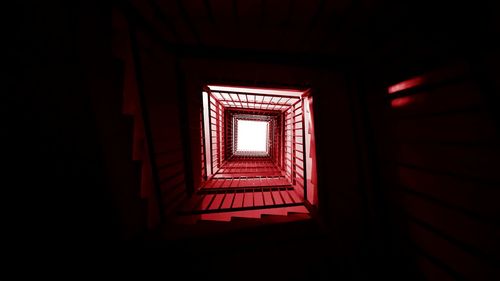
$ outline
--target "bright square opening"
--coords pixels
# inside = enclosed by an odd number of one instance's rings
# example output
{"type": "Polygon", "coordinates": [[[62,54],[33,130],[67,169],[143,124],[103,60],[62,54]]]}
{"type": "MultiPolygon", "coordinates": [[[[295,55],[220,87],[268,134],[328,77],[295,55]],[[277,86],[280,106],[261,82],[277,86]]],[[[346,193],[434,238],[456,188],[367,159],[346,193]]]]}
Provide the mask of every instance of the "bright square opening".
{"type": "Polygon", "coordinates": [[[268,122],[262,121],[238,120],[237,125],[237,151],[267,152],[268,125],[268,122]]]}

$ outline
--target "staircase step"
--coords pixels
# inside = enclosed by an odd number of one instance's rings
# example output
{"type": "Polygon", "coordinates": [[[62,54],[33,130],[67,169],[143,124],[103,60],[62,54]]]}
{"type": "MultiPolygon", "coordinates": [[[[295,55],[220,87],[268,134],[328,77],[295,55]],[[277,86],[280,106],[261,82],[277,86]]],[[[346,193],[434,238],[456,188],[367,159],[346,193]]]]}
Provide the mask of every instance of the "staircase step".
{"type": "Polygon", "coordinates": [[[278,169],[274,171],[268,172],[261,172],[257,171],[253,172],[249,172],[229,173],[219,173],[214,176],[215,179],[228,178],[248,177],[249,178],[258,178],[267,176],[268,177],[282,177],[281,173],[278,169]]]}
{"type": "Polygon", "coordinates": [[[193,237],[201,237],[207,235],[220,235],[229,231],[235,231],[245,229],[255,229],[262,226],[270,226],[278,224],[282,224],[306,222],[312,219],[308,214],[294,214],[289,216],[273,215],[265,215],[261,218],[241,217],[232,217],[230,221],[210,220],[197,220],[197,218],[191,218],[189,222],[186,217],[182,217],[182,221],[178,221],[166,227],[163,231],[165,238],[171,239],[175,239],[193,237]]]}
{"type": "Polygon", "coordinates": [[[289,185],[280,185],[278,186],[247,186],[216,188],[210,188],[204,187],[198,190],[198,194],[224,193],[227,192],[251,192],[272,191],[270,190],[276,191],[280,191],[293,190],[293,186],[289,185]]]}
{"type": "Polygon", "coordinates": [[[288,213],[290,214],[293,213],[301,213],[308,214],[309,212],[309,210],[304,206],[291,206],[286,208],[288,213]]]}
{"type": "Polygon", "coordinates": [[[293,207],[270,208],[266,209],[248,210],[229,212],[211,213],[195,215],[178,216],[186,219],[176,219],[176,222],[184,224],[193,224],[199,221],[218,221],[229,222],[237,218],[246,218],[259,219],[265,216],[289,216],[295,214],[309,214],[309,211],[303,206],[291,206],[293,207]]]}
{"type": "Polygon", "coordinates": [[[226,212],[206,214],[202,214],[197,217],[200,221],[204,220],[219,221],[230,221],[235,218],[246,218],[259,219],[263,216],[287,216],[291,214],[310,214],[306,207],[302,206],[294,206],[292,207],[288,207],[265,209],[253,210],[249,210],[230,212],[226,212]]]}
{"type": "Polygon", "coordinates": [[[231,221],[232,216],[233,217],[238,217],[253,218],[260,219],[261,215],[261,210],[244,210],[246,211],[226,212],[222,213],[206,214],[201,215],[201,220],[204,220],[208,218],[211,220],[218,220],[218,218],[223,218],[224,221],[231,221]]]}
{"type": "Polygon", "coordinates": [[[262,214],[260,221],[265,224],[270,223],[283,223],[295,221],[299,221],[308,220],[312,217],[308,214],[302,213],[304,214],[300,214],[296,213],[298,214],[290,214],[286,216],[280,215],[266,214],[262,214]]]}
{"type": "Polygon", "coordinates": [[[291,186],[290,182],[283,177],[279,178],[272,178],[259,177],[255,178],[222,178],[220,179],[216,178],[208,180],[201,188],[208,189],[213,189],[236,188],[234,187],[241,188],[269,187],[278,186],[291,186]]]}
{"type": "Polygon", "coordinates": [[[295,190],[291,190],[287,192],[289,193],[288,194],[294,202],[301,202],[302,200],[300,196],[299,196],[295,190]]]}
{"type": "Polygon", "coordinates": [[[310,219],[312,218],[310,214],[308,213],[290,213],[286,216],[278,215],[264,214],[261,216],[261,220],[267,221],[266,220],[278,221],[283,220],[283,221],[287,221],[294,220],[292,221],[299,220],[303,220],[310,219]]]}

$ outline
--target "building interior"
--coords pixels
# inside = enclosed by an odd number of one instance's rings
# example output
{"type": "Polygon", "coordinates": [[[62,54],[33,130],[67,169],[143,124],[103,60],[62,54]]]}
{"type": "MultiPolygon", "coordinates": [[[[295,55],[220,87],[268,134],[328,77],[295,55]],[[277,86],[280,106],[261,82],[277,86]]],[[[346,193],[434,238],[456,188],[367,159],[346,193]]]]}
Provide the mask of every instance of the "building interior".
{"type": "MultiPolygon", "coordinates": [[[[33,36],[33,42],[47,36],[51,42],[42,48],[50,53],[29,70],[37,73],[35,83],[20,83],[19,93],[38,93],[23,105],[30,113],[21,118],[31,127],[17,127],[29,154],[34,136],[43,141],[46,157],[34,158],[32,180],[50,179],[53,186],[62,187],[48,212],[30,212],[28,221],[41,221],[35,236],[69,240],[67,248],[102,245],[90,257],[103,258],[99,250],[110,249],[122,263],[117,272],[125,273],[144,264],[143,271],[161,278],[203,280],[500,280],[500,164],[500,76],[499,13],[492,2],[474,2],[338,0],[116,0],[102,13],[100,4],[82,3],[67,13],[48,13],[51,17],[28,16],[39,23],[36,28],[56,35],[33,36]],[[68,71],[73,64],[79,65],[76,71],[68,71]],[[58,234],[47,234],[56,228],[58,234]]],[[[18,165],[27,168],[24,156],[18,165]]]]}

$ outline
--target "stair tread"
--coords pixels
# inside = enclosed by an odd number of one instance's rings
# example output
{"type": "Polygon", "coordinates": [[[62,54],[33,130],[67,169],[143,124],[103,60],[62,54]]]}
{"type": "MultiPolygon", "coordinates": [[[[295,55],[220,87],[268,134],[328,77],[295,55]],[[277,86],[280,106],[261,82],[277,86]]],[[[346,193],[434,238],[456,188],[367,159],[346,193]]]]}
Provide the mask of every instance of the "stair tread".
{"type": "Polygon", "coordinates": [[[290,207],[286,207],[272,208],[252,210],[245,210],[230,212],[211,213],[194,215],[180,216],[182,217],[186,217],[185,221],[179,220],[183,223],[193,223],[193,222],[206,220],[213,221],[223,221],[228,222],[235,218],[250,218],[259,219],[265,216],[289,216],[295,214],[309,214],[309,212],[305,206],[292,206],[290,207]]]}
{"type": "Polygon", "coordinates": [[[261,218],[243,217],[228,217],[231,219],[221,220],[223,217],[217,218],[213,216],[217,214],[209,214],[212,219],[207,219],[199,220],[200,215],[187,216],[173,223],[176,225],[171,225],[165,228],[164,233],[164,238],[171,239],[184,238],[192,236],[219,235],[231,231],[254,228],[262,226],[270,226],[276,224],[284,224],[296,222],[304,222],[312,219],[309,214],[293,214],[282,216],[284,215],[263,214],[261,218]]]}
{"type": "Polygon", "coordinates": [[[287,186],[291,187],[292,186],[289,181],[283,178],[242,178],[244,179],[238,178],[225,178],[219,179],[216,178],[209,180],[204,184],[202,188],[207,189],[214,189],[219,188],[219,189],[239,187],[237,188],[245,188],[266,187],[283,186],[287,186]]]}

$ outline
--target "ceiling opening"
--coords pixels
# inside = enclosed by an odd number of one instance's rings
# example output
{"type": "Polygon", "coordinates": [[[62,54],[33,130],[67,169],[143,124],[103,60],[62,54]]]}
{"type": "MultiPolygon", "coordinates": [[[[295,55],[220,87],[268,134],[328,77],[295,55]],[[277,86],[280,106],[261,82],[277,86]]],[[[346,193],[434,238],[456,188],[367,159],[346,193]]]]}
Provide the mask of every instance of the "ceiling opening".
{"type": "Polygon", "coordinates": [[[237,125],[237,139],[236,152],[267,152],[268,136],[269,125],[268,122],[262,121],[238,120],[237,125]]]}

